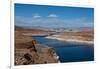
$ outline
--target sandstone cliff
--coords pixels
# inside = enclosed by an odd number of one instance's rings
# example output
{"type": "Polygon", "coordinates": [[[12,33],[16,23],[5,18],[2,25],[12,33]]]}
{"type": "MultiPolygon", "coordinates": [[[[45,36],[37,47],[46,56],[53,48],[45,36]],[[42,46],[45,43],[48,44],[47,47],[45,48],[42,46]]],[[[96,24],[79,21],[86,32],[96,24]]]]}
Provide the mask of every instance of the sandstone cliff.
{"type": "Polygon", "coordinates": [[[57,63],[58,62],[58,58],[57,60],[54,50],[54,49],[44,45],[38,44],[34,39],[33,41],[32,37],[27,36],[23,35],[17,31],[15,33],[15,65],[23,65],[36,64],[40,64],[53,63],[57,63]]]}

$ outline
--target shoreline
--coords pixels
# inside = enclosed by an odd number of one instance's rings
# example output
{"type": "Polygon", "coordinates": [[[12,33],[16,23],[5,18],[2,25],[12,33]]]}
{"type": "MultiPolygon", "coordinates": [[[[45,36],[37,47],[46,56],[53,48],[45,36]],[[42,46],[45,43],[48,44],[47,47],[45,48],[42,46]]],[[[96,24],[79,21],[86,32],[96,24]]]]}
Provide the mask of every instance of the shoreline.
{"type": "Polygon", "coordinates": [[[54,36],[48,36],[44,38],[54,39],[62,41],[71,42],[83,43],[90,44],[94,44],[94,41],[87,41],[75,39],[65,39],[54,36]]]}

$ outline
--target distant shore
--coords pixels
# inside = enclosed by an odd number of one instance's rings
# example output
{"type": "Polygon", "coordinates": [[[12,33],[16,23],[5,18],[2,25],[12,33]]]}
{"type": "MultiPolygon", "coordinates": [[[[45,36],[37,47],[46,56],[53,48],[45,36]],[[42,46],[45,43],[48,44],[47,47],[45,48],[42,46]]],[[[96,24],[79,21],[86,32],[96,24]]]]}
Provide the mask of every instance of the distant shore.
{"type": "Polygon", "coordinates": [[[69,42],[75,42],[80,43],[93,44],[95,42],[93,41],[88,41],[75,39],[69,39],[71,38],[67,39],[54,36],[49,36],[47,37],[46,38],[59,40],[69,42]]]}

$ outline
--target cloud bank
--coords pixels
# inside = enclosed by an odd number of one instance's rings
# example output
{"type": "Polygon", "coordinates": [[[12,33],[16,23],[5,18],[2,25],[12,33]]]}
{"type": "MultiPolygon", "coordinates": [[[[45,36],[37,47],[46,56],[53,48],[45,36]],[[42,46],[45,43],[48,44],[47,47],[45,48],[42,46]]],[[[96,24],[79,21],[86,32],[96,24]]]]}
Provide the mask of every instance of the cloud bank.
{"type": "Polygon", "coordinates": [[[46,17],[43,17],[37,14],[36,14],[34,15],[32,16],[34,17],[30,17],[18,16],[15,17],[15,25],[22,26],[34,26],[32,27],[37,26],[43,27],[54,28],[61,28],[74,27],[93,27],[93,22],[88,21],[88,19],[86,18],[81,18],[67,19],[63,19],[58,17],[57,15],[51,14],[46,17]]]}

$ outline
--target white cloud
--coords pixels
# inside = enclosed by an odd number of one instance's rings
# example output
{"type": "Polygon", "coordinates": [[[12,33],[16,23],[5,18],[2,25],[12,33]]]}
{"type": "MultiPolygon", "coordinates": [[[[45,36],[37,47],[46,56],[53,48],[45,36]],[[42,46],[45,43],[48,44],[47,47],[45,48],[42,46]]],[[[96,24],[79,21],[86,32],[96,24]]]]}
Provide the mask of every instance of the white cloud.
{"type": "Polygon", "coordinates": [[[54,18],[58,17],[58,16],[54,14],[50,14],[46,17],[54,17],[54,18]]]}
{"type": "Polygon", "coordinates": [[[40,18],[41,16],[39,14],[35,14],[34,13],[33,18],[40,18]]]}

